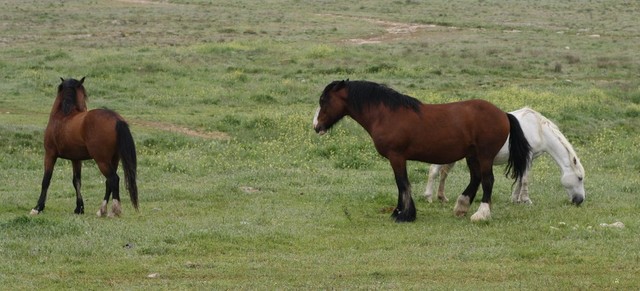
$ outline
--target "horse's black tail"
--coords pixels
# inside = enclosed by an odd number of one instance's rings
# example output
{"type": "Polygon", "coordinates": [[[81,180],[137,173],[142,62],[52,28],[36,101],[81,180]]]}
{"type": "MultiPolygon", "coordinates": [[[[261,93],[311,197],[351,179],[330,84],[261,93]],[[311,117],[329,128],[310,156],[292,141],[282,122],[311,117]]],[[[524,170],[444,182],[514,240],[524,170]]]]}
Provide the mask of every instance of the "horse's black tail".
{"type": "Polygon", "coordinates": [[[127,123],[124,121],[118,120],[116,123],[117,143],[118,151],[122,163],[125,176],[125,183],[130,196],[131,201],[137,212],[138,208],[138,193],[136,181],[137,163],[135,144],[127,123]]]}
{"type": "Polygon", "coordinates": [[[507,113],[510,124],[509,147],[509,157],[505,173],[508,177],[510,175],[512,179],[522,178],[530,162],[531,156],[530,152],[531,148],[516,117],[511,114],[507,113]]]}

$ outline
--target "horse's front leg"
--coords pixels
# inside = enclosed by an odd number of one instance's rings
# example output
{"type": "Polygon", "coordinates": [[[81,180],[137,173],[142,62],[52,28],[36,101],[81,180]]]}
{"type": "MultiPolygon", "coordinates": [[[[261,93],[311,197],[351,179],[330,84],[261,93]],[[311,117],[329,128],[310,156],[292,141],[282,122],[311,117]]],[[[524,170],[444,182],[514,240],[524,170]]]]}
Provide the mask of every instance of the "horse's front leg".
{"type": "Polygon", "coordinates": [[[56,156],[47,152],[45,153],[44,168],[44,173],[41,186],[41,192],[36,206],[31,210],[30,215],[36,215],[40,213],[44,210],[47,194],[48,188],[50,184],[50,181],[52,177],[54,165],[55,165],[57,158],[56,156]]]}
{"type": "Polygon", "coordinates": [[[425,199],[430,203],[432,202],[433,193],[434,189],[434,182],[438,176],[440,172],[440,168],[444,166],[436,164],[431,164],[429,170],[429,171],[426,188],[424,194],[425,199]]]}
{"type": "Polygon", "coordinates": [[[448,176],[450,170],[455,166],[455,162],[443,166],[440,171],[440,180],[437,197],[440,202],[448,202],[448,200],[445,195],[445,190],[446,180],[448,176]]]}
{"type": "Polygon", "coordinates": [[[81,174],[82,162],[78,160],[79,161],[72,161],[73,173],[73,178],[72,182],[76,193],[76,207],[74,211],[75,214],[84,214],[84,206],[83,199],[81,193],[81,174]]]}
{"type": "Polygon", "coordinates": [[[411,194],[411,187],[408,178],[406,167],[406,160],[398,158],[396,159],[390,159],[391,165],[393,169],[398,190],[398,204],[392,215],[395,218],[396,222],[408,222],[416,220],[416,209],[411,194]]]}

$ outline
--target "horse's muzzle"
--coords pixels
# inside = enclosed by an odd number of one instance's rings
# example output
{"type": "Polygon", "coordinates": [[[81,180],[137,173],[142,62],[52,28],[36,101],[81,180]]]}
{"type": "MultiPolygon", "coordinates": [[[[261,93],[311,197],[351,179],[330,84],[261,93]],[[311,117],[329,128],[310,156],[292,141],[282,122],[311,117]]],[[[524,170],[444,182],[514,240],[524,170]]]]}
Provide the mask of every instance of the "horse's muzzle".
{"type": "Polygon", "coordinates": [[[572,203],[576,205],[577,206],[578,206],[584,201],[584,197],[582,196],[573,196],[572,201],[572,203]]]}
{"type": "Polygon", "coordinates": [[[315,126],[314,129],[316,133],[320,135],[324,135],[327,132],[325,128],[320,126],[315,126]]]}

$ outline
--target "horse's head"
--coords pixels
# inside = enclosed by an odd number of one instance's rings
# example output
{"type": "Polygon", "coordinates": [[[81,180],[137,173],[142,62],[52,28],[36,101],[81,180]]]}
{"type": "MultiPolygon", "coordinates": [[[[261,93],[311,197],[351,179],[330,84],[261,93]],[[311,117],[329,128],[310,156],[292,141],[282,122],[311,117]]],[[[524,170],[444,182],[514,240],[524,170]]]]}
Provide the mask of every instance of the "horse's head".
{"type": "Polygon", "coordinates": [[[567,193],[570,199],[574,204],[579,205],[584,201],[586,195],[584,185],[584,170],[579,160],[575,156],[572,161],[571,167],[572,171],[566,171],[561,178],[561,182],[567,193]]]}
{"type": "Polygon", "coordinates": [[[74,109],[80,112],[87,111],[86,101],[87,97],[83,84],[85,77],[80,80],[76,80],[72,78],[66,80],[61,77],[61,83],[58,88],[57,98],[59,102],[59,108],[54,108],[56,111],[61,109],[64,115],[70,114],[74,109]]]}
{"type": "Polygon", "coordinates": [[[313,122],[314,130],[321,135],[325,133],[337,122],[347,114],[348,80],[335,81],[326,86],[321,96],[320,95],[319,105],[320,105],[315,114],[313,122]]]}

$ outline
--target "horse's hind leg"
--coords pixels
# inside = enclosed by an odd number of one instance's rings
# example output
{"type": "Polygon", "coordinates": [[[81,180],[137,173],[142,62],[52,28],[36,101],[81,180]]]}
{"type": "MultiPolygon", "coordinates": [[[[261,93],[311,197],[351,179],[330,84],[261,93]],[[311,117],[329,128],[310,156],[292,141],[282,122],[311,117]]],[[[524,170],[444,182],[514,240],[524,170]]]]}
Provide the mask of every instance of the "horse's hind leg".
{"type": "Polygon", "coordinates": [[[44,173],[42,181],[41,189],[41,193],[38,200],[37,205],[31,210],[30,215],[36,215],[40,213],[44,210],[45,206],[46,199],[48,187],[49,187],[53,172],[53,169],[57,159],[55,156],[47,152],[45,154],[44,169],[44,173]]]}
{"type": "Polygon", "coordinates": [[[111,177],[111,182],[112,182],[111,186],[113,198],[112,201],[112,211],[109,216],[120,216],[121,212],[121,209],[119,193],[119,177],[116,172],[115,169],[111,177]]]}
{"type": "Polygon", "coordinates": [[[457,198],[456,204],[454,208],[454,215],[460,217],[466,215],[469,209],[470,205],[474,199],[481,182],[481,177],[479,167],[476,159],[467,157],[466,161],[469,168],[470,176],[470,181],[468,185],[461,195],[457,198]]]}
{"type": "Polygon", "coordinates": [[[516,186],[512,194],[512,203],[520,203],[531,204],[533,203],[529,196],[528,188],[529,186],[529,181],[528,177],[530,170],[528,167],[521,178],[517,178],[515,184],[516,186]]]}
{"type": "Polygon", "coordinates": [[[483,195],[480,206],[477,211],[471,217],[471,221],[479,221],[486,220],[490,218],[490,210],[492,190],[494,182],[494,177],[492,169],[492,159],[486,159],[481,166],[481,170],[483,195]]]}
{"type": "Polygon", "coordinates": [[[119,199],[119,177],[114,171],[112,174],[108,175],[105,184],[105,195],[102,202],[97,214],[98,217],[107,216],[119,216],[121,213],[121,209],[119,199]],[[113,195],[112,213],[108,213],[107,206],[112,193],[113,195]]]}
{"type": "Polygon", "coordinates": [[[109,179],[107,177],[107,179],[105,182],[105,195],[102,202],[100,207],[97,213],[96,213],[98,217],[102,217],[107,215],[107,207],[108,201],[110,197],[111,192],[109,179]]]}
{"type": "MultiPolygon", "coordinates": [[[[113,214],[108,214],[107,205],[112,193],[114,193],[114,204],[113,209],[117,208],[119,210],[119,200],[117,203],[115,199],[120,197],[115,194],[118,190],[119,178],[116,173],[116,168],[112,167],[111,163],[105,162],[98,162],[98,166],[102,174],[106,177],[105,186],[105,195],[96,216],[102,217],[107,215],[111,216],[113,214]],[[116,203],[118,206],[115,206],[116,203]]],[[[119,213],[112,213],[118,215],[119,213]]]]}
{"type": "Polygon", "coordinates": [[[82,162],[78,160],[79,161],[72,161],[73,173],[73,181],[72,179],[73,184],[76,194],[76,208],[74,211],[75,214],[84,214],[84,206],[83,199],[81,193],[81,174],[82,162]]]}

